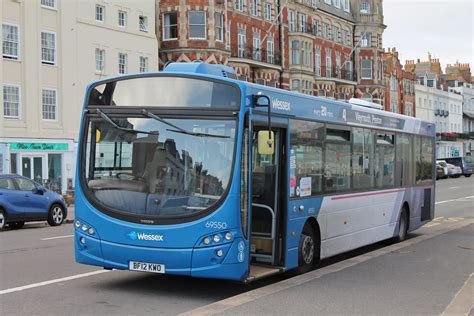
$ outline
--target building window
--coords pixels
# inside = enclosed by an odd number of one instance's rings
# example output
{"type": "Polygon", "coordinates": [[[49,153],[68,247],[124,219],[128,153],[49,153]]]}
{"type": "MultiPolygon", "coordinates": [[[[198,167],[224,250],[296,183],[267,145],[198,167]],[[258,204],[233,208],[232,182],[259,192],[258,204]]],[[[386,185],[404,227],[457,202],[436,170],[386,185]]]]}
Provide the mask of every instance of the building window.
{"type": "Polygon", "coordinates": [[[261,60],[261,40],[260,33],[258,32],[254,32],[253,35],[253,49],[252,51],[253,55],[253,59],[259,61],[261,60]]]}
{"type": "Polygon", "coordinates": [[[397,78],[395,76],[391,76],[391,83],[390,88],[391,86],[391,91],[397,91],[397,78]]]}
{"type": "Polygon", "coordinates": [[[370,47],[372,46],[371,39],[372,36],[371,33],[367,32],[363,34],[361,40],[361,47],[370,47]]]}
{"type": "Polygon", "coordinates": [[[96,72],[103,72],[105,68],[105,50],[97,48],[95,50],[96,72]]]}
{"type": "Polygon", "coordinates": [[[122,27],[125,27],[127,22],[127,13],[124,11],[119,10],[118,13],[118,25],[122,27]]]}
{"type": "Polygon", "coordinates": [[[56,4],[55,0],[41,0],[41,6],[50,8],[54,9],[56,8],[56,4]]]}
{"type": "Polygon", "coordinates": [[[333,41],[337,43],[338,41],[339,43],[339,36],[340,30],[339,32],[339,27],[334,26],[333,29],[333,41]]]}
{"type": "Polygon", "coordinates": [[[2,48],[3,58],[12,59],[19,59],[19,27],[15,25],[7,24],[2,24],[2,35],[3,33],[2,48]]]}
{"type": "Polygon", "coordinates": [[[246,41],[245,30],[241,28],[239,28],[238,31],[238,57],[241,58],[245,58],[246,41]]]}
{"type": "Polygon", "coordinates": [[[319,48],[316,48],[315,61],[316,75],[317,77],[321,77],[321,48],[317,47],[319,48]]]}
{"type": "Polygon", "coordinates": [[[318,36],[320,35],[319,29],[320,23],[318,20],[313,20],[312,33],[313,35],[318,36]]]}
{"type": "Polygon", "coordinates": [[[273,20],[272,11],[272,4],[270,3],[265,3],[264,12],[264,17],[265,19],[270,21],[273,20]]]}
{"type": "Polygon", "coordinates": [[[345,72],[346,74],[345,79],[348,80],[353,80],[352,77],[352,65],[350,60],[346,60],[345,65],[345,72]]]}
{"type": "Polygon", "coordinates": [[[42,92],[42,110],[43,120],[56,120],[57,114],[56,116],[57,110],[57,91],[52,89],[43,89],[42,92]]]}
{"type": "Polygon", "coordinates": [[[360,8],[360,13],[366,14],[370,14],[370,4],[366,2],[362,2],[364,3],[361,3],[360,8]]]}
{"type": "Polygon", "coordinates": [[[292,41],[291,52],[291,63],[294,65],[299,65],[300,63],[300,43],[298,40],[294,40],[292,41]]]}
{"type": "Polygon", "coordinates": [[[350,32],[347,30],[343,30],[343,39],[342,37],[343,44],[347,46],[351,46],[350,43],[350,32]]]}
{"type": "Polygon", "coordinates": [[[52,65],[56,64],[56,33],[48,32],[43,31],[41,34],[41,41],[42,63],[44,64],[48,64],[52,65]]]}
{"type": "Polygon", "coordinates": [[[144,32],[148,32],[148,18],[145,16],[139,16],[139,30],[144,32]]]}
{"type": "Polygon", "coordinates": [[[363,59],[361,63],[361,79],[372,79],[372,60],[367,59],[363,59]]]}
{"type": "Polygon", "coordinates": [[[326,39],[329,37],[329,25],[327,23],[323,23],[322,37],[326,39]]]}
{"type": "Polygon", "coordinates": [[[216,13],[216,40],[222,42],[223,42],[224,38],[224,15],[220,13],[216,13]]]}
{"type": "Polygon", "coordinates": [[[364,100],[371,102],[373,101],[373,98],[371,94],[367,93],[363,93],[362,98],[364,100]]]}
{"type": "Polygon", "coordinates": [[[274,38],[271,36],[270,35],[267,39],[267,62],[272,64],[275,62],[274,57],[274,38]]]}
{"type": "Polygon", "coordinates": [[[299,14],[300,29],[300,33],[301,32],[305,33],[306,31],[306,15],[304,14],[299,14]]]}
{"type": "Polygon", "coordinates": [[[232,23],[228,22],[226,32],[226,50],[231,50],[231,24],[232,23]]]}
{"type": "Polygon", "coordinates": [[[235,3],[235,9],[239,11],[243,11],[244,5],[244,0],[236,0],[235,3]]]}
{"type": "Polygon", "coordinates": [[[331,0],[324,0],[325,3],[331,5],[331,0]]]}
{"type": "Polygon", "coordinates": [[[127,73],[127,62],[128,64],[127,58],[128,60],[127,54],[121,53],[120,53],[118,55],[118,64],[119,74],[123,74],[127,73]]]}
{"type": "Polygon", "coordinates": [[[334,6],[337,8],[341,8],[341,0],[334,0],[334,6]]]}
{"type": "Polygon", "coordinates": [[[300,81],[298,79],[294,79],[293,81],[292,79],[291,86],[291,90],[294,91],[298,91],[299,93],[300,89],[300,81]]]}
{"type": "Polygon", "coordinates": [[[341,78],[341,56],[340,52],[336,52],[336,74],[338,78],[341,78]]]}
{"type": "Polygon", "coordinates": [[[4,114],[3,112],[5,118],[14,119],[20,119],[20,87],[15,85],[3,85],[3,102],[4,114]]]}
{"type": "Polygon", "coordinates": [[[311,67],[312,53],[312,47],[311,43],[305,42],[303,44],[304,49],[303,54],[303,62],[305,66],[311,67]]]}
{"type": "Polygon", "coordinates": [[[170,40],[177,39],[178,35],[177,14],[177,12],[170,12],[164,14],[164,19],[163,17],[164,22],[163,27],[164,27],[163,34],[164,40],[170,40]]]}
{"type": "Polygon", "coordinates": [[[289,32],[295,32],[296,30],[296,15],[294,11],[290,10],[289,13],[289,32]]]}
{"type": "Polygon", "coordinates": [[[139,61],[140,65],[140,69],[139,70],[141,73],[148,72],[149,69],[148,64],[148,57],[140,56],[139,61]]]}
{"type": "Polygon", "coordinates": [[[250,0],[251,4],[251,14],[255,16],[259,16],[260,15],[259,12],[258,7],[259,9],[260,4],[260,0],[250,0]]]}
{"type": "Polygon", "coordinates": [[[256,79],[255,83],[261,85],[265,85],[265,79],[258,78],[260,79],[256,79]]]}
{"type": "Polygon", "coordinates": [[[206,39],[206,22],[205,20],[206,16],[204,11],[190,11],[189,14],[189,38],[192,39],[206,39]]]}
{"type": "Polygon", "coordinates": [[[96,21],[98,21],[103,22],[105,19],[105,7],[100,5],[96,5],[95,10],[95,17],[96,21]]]}
{"type": "Polygon", "coordinates": [[[331,69],[332,65],[331,50],[332,49],[327,48],[326,51],[326,77],[328,78],[332,76],[331,69]]]}
{"type": "Polygon", "coordinates": [[[343,0],[343,5],[344,9],[346,12],[350,12],[350,5],[349,0],[343,0]]]}

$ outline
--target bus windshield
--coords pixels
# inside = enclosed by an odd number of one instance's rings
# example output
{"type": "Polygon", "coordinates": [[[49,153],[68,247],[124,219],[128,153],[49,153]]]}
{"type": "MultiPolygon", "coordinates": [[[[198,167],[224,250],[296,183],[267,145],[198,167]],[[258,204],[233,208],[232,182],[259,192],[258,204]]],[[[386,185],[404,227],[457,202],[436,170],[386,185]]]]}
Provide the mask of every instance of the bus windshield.
{"type": "Polygon", "coordinates": [[[109,213],[114,213],[142,218],[178,218],[196,215],[209,209],[221,199],[229,186],[235,147],[236,119],[221,119],[171,118],[163,119],[147,112],[147,117],[115,117],[98,111],[100,118],[90,118],[88,125],[88,134],[86,158],[86,184],[92,198],[101,203],[109,213]]]}

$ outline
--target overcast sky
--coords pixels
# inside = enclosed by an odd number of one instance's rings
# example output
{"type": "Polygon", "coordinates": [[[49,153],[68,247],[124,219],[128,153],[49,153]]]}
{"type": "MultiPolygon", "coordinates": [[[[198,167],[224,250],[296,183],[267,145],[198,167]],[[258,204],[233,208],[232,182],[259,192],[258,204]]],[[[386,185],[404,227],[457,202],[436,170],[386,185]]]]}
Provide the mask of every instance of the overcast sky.
{"type": "Polygon", "coordinates": [[[426,60],[429,51],[433,58],[439,58],[444,71],[445,64],[453,64],[458,60],[462,63],[470,63],[472,71],[474,67],[474,41],[473,37],[474,19],[474,0],[384,0],[384,23],[387,27],[383,35],[383,47],[395,47],[399,53],[399,58],[404,66],[405,60],[417,59],[426,60]]]}

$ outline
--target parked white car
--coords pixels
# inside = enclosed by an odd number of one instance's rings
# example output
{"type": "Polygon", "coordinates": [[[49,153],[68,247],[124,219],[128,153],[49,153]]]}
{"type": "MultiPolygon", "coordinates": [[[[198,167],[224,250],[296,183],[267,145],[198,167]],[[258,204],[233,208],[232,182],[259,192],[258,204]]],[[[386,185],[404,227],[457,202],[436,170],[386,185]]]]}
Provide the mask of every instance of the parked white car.
{"type": "Polygon", "coordinates": [[[438,160],[437,159],[436,164],[440,166],[444,169],[445,178],[447,178],[449,176],[448,165],[447,167],[447,162],[443,160],[438,160]]]}
{"type": "Polygon", "coordinates": [[[462,175],[462,171],[461,167],[457,166],[447,163],[448,171],[448,176],[453,178],[457,178],[461,176],[462,175]]]}

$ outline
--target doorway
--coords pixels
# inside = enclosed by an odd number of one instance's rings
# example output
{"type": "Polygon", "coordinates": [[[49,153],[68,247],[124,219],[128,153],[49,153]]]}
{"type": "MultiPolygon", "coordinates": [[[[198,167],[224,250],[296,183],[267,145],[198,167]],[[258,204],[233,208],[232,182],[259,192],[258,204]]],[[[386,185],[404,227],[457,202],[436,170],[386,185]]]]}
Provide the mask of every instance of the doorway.
{"type": "Polygon", "coordinates": [[[44,157],[42,156],[23,156],[21,159],[21,166],[22,175],[36,181],[37,182],[41,184],[44,178],[43,167],[44,161],[44,157]]]}
{"type": "Polygon", "coordinates": [[[287,188],[285,184],[286,174],[286,159],[285,155],[286,141],[286,130],[281,128],[273,128],[275,147],[275,151],[273,155],[262,155],[258,153],[258,131],[267,129],[264,127],[254,126],[252,146],[252,201],[250,246],[251,258],[250,275],[254,277],[259,277],[278,272],[280,271],[283,265],[284,229],[284,214],[286,214],[286,196],[287,188]]]}

